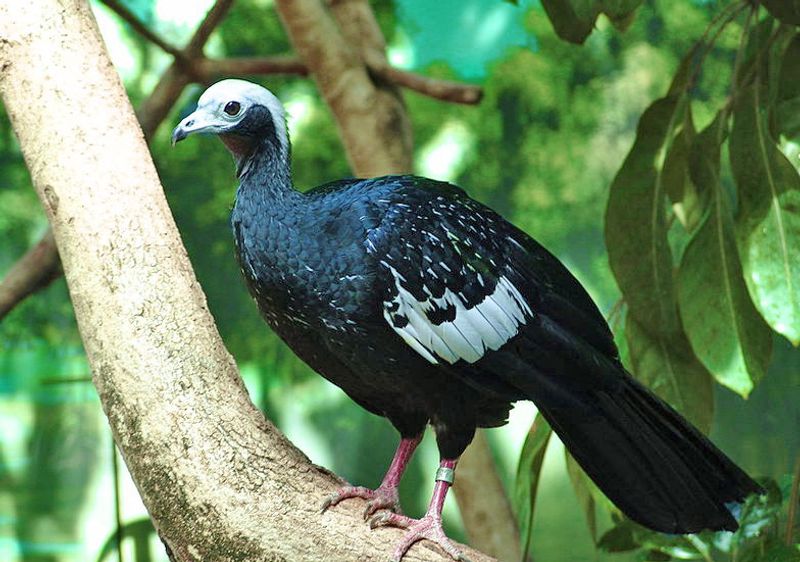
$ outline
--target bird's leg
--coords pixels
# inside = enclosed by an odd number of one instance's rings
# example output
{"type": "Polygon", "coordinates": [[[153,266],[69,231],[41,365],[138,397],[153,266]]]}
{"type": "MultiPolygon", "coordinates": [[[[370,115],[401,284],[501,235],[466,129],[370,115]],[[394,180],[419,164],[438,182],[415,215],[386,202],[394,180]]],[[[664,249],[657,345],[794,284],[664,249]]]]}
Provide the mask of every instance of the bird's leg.
{"type": "Polygon", "coordinates": [[[399,501],[398,487],[404,472],[415,450],[422,439],[422,433],[412,438],[402,437],[392,461],[379,487],[375,491],[365,487],[345,486],[327,498],[322,507],[323,512],[345,499],[354,498],[362,498],[368,501],[364,513],[365,520],[379,509],[388,509],[394,512],[401,513],[399,501]]]}
{"type": "Polygon", "coordinates": [[[435,543],[454,559],[463,562],[469,562],[468,558],[450,541],[444,532],[442,525],[442,510],[447,493],[453,482],[457,459],[442,459],[436,474],[436,482],[430,503],[425,516],[418,520],[397,513],[387,512],[376,515],[370,519],[370,528],[381,526],[399,526],[407,529],[406,534],[393,552],[392,562],[399,562],[413,544],[423,539],[427,539],[435,543]]]}

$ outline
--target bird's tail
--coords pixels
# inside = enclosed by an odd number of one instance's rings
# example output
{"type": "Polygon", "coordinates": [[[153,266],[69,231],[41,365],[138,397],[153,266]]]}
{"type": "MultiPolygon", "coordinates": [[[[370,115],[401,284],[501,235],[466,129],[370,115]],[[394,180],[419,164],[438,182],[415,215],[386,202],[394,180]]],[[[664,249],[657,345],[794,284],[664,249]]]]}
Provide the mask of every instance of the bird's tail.
{"type": "Polygon", "coordinates": [[[694,427],[663,401],[627,374],[614,389],[588,391],[579,399],[581,406],[579,414],[565,404],[536,400],[538,407],[569,451],[599,488],[631,519],[649,528],[666,533],[693,533],[704,529],[721,530],[734,530],[739,526],[729,510],[733,502],[741,502],[748,494],[763,491],[756,483],[694,427]]]}

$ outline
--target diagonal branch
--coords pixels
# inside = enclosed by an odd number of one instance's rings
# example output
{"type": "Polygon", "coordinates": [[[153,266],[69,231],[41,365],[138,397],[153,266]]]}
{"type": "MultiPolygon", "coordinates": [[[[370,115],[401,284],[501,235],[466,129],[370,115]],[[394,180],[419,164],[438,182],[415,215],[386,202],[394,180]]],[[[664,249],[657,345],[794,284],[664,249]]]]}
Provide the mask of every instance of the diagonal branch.
{"type": "MultiPolygon", "coordinates": [[[[0,282],[0,320],[28,296],[42,289],[62,274],[59,257],[52,232],[49,228],[41,240],[18,261],[0,282]]],[[[151,95],[142,103],[137,114],[146,139],[150,139],[159,125],[164,120],[184,89],[191,81],[174,64],[165,71],[151,95]]],[[[186,47],[185,53],[199,53],[213,30],[222,21],[233,0],[218,0],[205,17],[186,47]]],[[[137,19],[130,13],[130,20],[117,12],[137,30],[137,19]]],[[[113,9],[112,4],[117,5],[116,0],[108,0],[107,5],[113,9]]],[[[185,54],[180,54],[180,58],[186,58],[185,54]]]]}
{"type": "Polygon", "coordinates": [[[105,5],[131,26],[133,30],[147,40],[151,42],[176,59],[181,59],[185,58],[184,52],[167,42],[149,28],[132,12],[123,4],[117,0],[101,0],[105,5]]]}
{"type": "Polygon", "coordinates": [[[6,316],[18,303],[29,295],[46,287],[62,274],[52,231],[48,228],[41,240],[16,262],[6,275],[0,285],[0,319],[6,316]]]}

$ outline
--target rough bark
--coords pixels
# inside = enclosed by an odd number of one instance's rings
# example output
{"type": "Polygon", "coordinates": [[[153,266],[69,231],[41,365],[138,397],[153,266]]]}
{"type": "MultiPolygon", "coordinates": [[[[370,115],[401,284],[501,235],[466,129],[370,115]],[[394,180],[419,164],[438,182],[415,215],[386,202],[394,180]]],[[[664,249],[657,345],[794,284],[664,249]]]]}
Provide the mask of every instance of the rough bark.
{"type": "MultiPolygon", "coordinates": [[[[396,87],[390,84],[377,85],[371,79],[359,50],[364,47],[361,41],[375,40],[375,33],[352,43],[347,38],[354,39],[364,28],[363,20],[351,21],[341,30],[320,0],[277,0],[277,8],[294,48],[305,62],[335,118],[352,168],[358,176],[374,176],[392,173],[406,173],[412,168],[412,144],[411,129],[405,109],[396,87]]],[[[383,40],[378,30],[379,41],[383,47],[383,40]]]]}
{"type": "MultiPolygon", "coordinates": [[[[173,222],[143,136],[120,81],[109,60],[88,5],[82,0],[36,0],[0,4],[0,91],[35,186],[52,225],[94,381],[116,441],[159,532],[177,561],[386,560],[403,531],[392,529],[369,530],[360,519],[358,506],[343,505],[320,516],[319,501],[337,485],[336,477],[313,465],[270,424],[249,400],[232,359],[220,339],[173,222]]],[[[413,548],[407,560],[443,560],[439,552],[425,544],[413,548]]],[[[467,548],[470,558],[482,562],[489,558],[467,548]]]]}
{"type": "Polygon", "coordinates": [[[14,307],[19,302],[31,294],[46,287],[62,273],[55,244],[51,230],[48,229],[39,242],[28,251],[8,272],[0,285],[0,319],[6,316],[14,307]]]}
{"type": "MultiPolygon", "coordinates": [[[[145,138],[150,139],[176,102],[183,90],[191,81],[184,70],[186,57],[185,52],[198,56],[202,55],[202,49],[212,30],[220,23],[232,3],[232,0],[217,0],[191,38],[185,50],[176,52],[172,47],[169,51],[185,63],[181,66],[174,64],[163,73],[156,87],[149,97],[145,99],[137,113],[145,138]]],[[[0,320],[28,296],[44,288],[61,275],[62,271],[60,260],[51,229],[49,227],[41,241],[22,257],[0,282],[0,320]]],[[[134,24],[134,29],[141,30],[144,26],[134,24]]],[[[129,17],[126,21],[132,24],[136,20],[129,17]]]]}

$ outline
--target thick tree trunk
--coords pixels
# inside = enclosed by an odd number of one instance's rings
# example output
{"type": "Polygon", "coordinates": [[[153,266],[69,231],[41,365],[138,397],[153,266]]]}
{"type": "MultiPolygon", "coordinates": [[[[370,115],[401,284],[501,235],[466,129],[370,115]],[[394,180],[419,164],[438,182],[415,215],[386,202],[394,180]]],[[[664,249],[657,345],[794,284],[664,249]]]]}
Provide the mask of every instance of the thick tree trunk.
{"type": "MultiPolygon", "coordinates": [[[[402,532],[394,529],[370,530],[360,519],[357,506],[343,505],[320,516],[319,501],[337,485],[335,477],[314,466],[275,429],[250,402],[232,359],[223,346],[177,232],[140,129],[122,85],[109,60],[88,5],[82,0],[38,0],[0,3],[0,91],[37,190],[51,222],[96,387],[117,443],[157,528],[177,561],[344,560],[385,561],[402,532]]],[[[431,547],[415,546],[407,560],[443,560],[431,547]]],[[[488,558],[467,548],[468,555],[477,562],[488,558]]]]}

